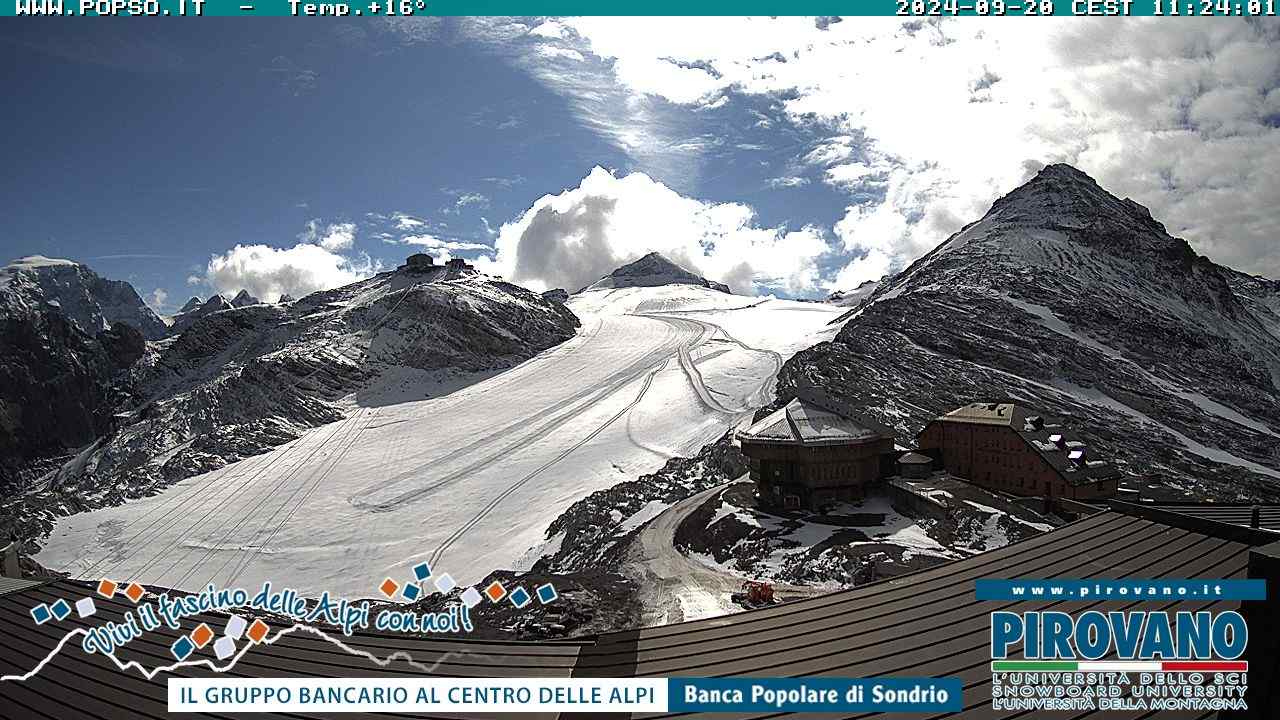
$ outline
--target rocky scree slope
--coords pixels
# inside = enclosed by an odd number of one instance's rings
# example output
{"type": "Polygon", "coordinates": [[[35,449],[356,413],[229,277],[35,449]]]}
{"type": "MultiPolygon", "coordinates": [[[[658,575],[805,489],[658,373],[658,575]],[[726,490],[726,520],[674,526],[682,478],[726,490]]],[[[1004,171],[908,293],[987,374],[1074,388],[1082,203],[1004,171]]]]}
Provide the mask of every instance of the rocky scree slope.
{"type": "Polygon", "coordinates": [[[993,205],[989,213],[889,280],[841,318],[845,323],[835,339],[799,353],[786,363],[779,377],[779,400],[786,401],[800,385],[814,385],[861,405],[896,430],[901,441],[908,444],[929,419],[970,401],[1008,400],[1067,417],[1090,443],[1090,454],[1114,459],[1150,495],[1172,498],[1278,501],[1280,492],[1280,290],[1275,282],[1238,273],[1196,254],[1185,241],[1170,236],[1141,204],[1109,194],[1083,173],[1066,165],[1052,165],[993,205]]]}

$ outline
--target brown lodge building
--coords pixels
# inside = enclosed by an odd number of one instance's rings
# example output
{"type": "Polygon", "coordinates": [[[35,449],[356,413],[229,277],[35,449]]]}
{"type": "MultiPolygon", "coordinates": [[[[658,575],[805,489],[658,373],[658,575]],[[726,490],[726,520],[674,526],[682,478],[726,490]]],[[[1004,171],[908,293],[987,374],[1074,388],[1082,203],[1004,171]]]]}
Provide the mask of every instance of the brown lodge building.
{"type": "Polygon", "coordinates": [[[876,483],[892,469],[895,446],[893,433],[890,429],[862,415],[849,405],[810,390],[736,435],[749,462],[750,474],[762,503],[785,508],[805,508],[816,510],[829,503],[862,499],[867,484],[876,483]]]}
{"type": "Polygon", "coordinates": [[[906,477],[924,477],[940,464],[948,473],[988,489],[1015,495],[1086,500],[1115,495],[1122,474],[1114,464],[1092,455],[1087,446],[1061,424],[1013,403],[970,403],[930,422],[918,435],[918,451],[898,456],[892,430],[868,417],[849,404],[834,399],[813,388],[806,388],[798,397],[737,434],[761,503],[781,508],[819,510],[834,502],[861,500],[869,486],[896,472],[906,477]]]}
{"type": "Polygon", "coordinates": [[[1019,405],[1008,403],[971,403],[930,422],[918,435],[919,450],[941,461],[949,473],[990,489],[1016,495],[1055,497],[1085,500],[1113,495],[1117,490],[1121,474],[1113,463],[1092,456],[1085,443],[1069,433],[1060,421],[1049,420],[1019,405]]]}

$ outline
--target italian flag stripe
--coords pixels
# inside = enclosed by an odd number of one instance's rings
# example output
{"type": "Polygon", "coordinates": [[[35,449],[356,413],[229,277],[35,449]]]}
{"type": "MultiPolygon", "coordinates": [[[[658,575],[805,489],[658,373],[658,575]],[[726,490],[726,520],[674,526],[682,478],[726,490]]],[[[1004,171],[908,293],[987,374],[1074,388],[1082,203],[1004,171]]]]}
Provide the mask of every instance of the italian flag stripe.
{"type": "Polygon", "coordinates": [[[993,672],[1023,671],[1028,672],[1062,671],[1071,672],[1226,672],[1248,672],[1248,661],[1064,661],[1060,660],[1044,661],[992,661],[991,668],[993,672]]]}

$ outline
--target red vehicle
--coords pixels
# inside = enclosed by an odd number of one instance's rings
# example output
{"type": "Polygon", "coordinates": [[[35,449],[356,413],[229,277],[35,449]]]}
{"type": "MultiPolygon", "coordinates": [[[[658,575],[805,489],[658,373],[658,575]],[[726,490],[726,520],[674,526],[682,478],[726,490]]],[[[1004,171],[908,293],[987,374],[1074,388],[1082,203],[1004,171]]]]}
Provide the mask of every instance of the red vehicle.
{"type": "Polygon", "coordinates": [[[776,603],[772,584],[764,582],[747,580],[742,583],[742,591],[733,594],[732,599],[737,603],[750,609],[776,603]]]}

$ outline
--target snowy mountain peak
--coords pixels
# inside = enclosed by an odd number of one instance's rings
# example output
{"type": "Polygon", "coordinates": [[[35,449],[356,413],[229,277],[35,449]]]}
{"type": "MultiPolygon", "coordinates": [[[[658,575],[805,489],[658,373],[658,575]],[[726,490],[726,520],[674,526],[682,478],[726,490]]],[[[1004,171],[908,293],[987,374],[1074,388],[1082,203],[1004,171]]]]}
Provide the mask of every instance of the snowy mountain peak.
{"type": "Polygon", "coordinates": [[[1164,247],[1170,241],[1163,225],[1154,220],[1149,210],[1131,199],[1117,197],[1101,187],[1091,176],[1069,165],[1053,164],[1045,167],[1033,178],[995,202],[981,223],[997,222],[1012,225],[1030,225],[1050,229],[1089,229],[1108,233],[1130,234],[1149,241],[1160,240],[1154,244],[1164,247]]]}
{"type": "MultiPolygon", "coordinates": [[[[181,334],[197,320],[208,315],[237,307],[220,294],[215,293],[202,303],[198,297],[192,297],[173,318],[169,334],[176,335],[181,334]]],[[[244,305],[252,305],[258,303],[249,296],[250,301],[244,305]]],[[[243,290],[240,295],[248,295],[243,290]]]]}
{"type": "Polygon", "coordinates": [[[606,289],[626,287],[648,287],[677,284],[701,286],[727,293],[731,292],[727,285],[708,280],[683,268],[657,252],[650,252],[642,257],[620,267],[607,276],[585,288],[583,290],[606,289]]]}
{"type": "Polygon", "coordinates": [[[118,321],[139,329],[147,339],[163,338],[167,330],[163,321],[146,305],[133,287],[127,282],[102,278],[87,266],[68,260],[34,255],[21,258],[0,269],[0,293],[4,294],[3,305],[11,311],[38,308],[55,308],[91,337],[118,321]]]}
{"type": "Polygon", "coordinates": [[[71,260],[56,258],[51,258],[41,255],[32,255],[19,258],[4,268],[6,270],[32,270],[44,267],[69,266],[74,266],[79,264],[71,260]]]}
{"type": "Polygon", "coordinates": [[[241,289],[230,301],[231,307],[242,307],[250,305],[260,304],[260,300],[248,293],[246,289],[241,289]]]}
{"type": "Polygon", "coordinates": [[[993,204],[990,212],[875,289],[869,297],[840,318],[846,321],[833,343],[812,349],[780,374],[780,398],[788,387],[816,377],[831,392],[854,398],[900,423],[900,433],[913,433],[933,416],[985,396],[1015,398],[1046,413],[1078,419],[1090,437],[1141,477],[1144,490],[1228,499],[1280,497],[1280,456],[1275,453],[1280,400],[1280,298],[1269,283],[1217,265],[1171,235],[1137,202],[1117,198],[1074,167],[1053,165],[993,204]]]}
{"type": "Polygon", "coordinates": [[[214,294],[200,306],[201,312],[214,312],[229,309],[233,306],[224,297],[219,294],[214,294]]]}

